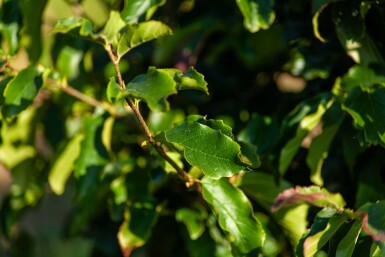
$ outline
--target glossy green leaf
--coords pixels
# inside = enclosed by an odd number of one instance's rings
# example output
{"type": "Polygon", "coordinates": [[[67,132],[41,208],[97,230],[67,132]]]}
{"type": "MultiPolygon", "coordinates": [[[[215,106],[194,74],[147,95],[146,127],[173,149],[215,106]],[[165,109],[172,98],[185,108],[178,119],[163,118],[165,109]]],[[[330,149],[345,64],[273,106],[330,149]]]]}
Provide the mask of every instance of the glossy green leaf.
{"type": "Polygon", "coordinates": [[[342,209],[346,204],[342,196],[338,193],[329,193],[326,189],[315,186],[303,187],[297,186],[297,187],[286,190],[279,194],[275,200],[272,210],[273,212],[276,211],[282,207],[287,205],[307,203],[315,206],[322,207],[329,207],[338,209],[342,209]]]}
{"type": "Polygon", "coordinates": [[[145,21],[147,22],[142,22],[138,24],[128,25],[125,31],[123,32],[118,44],[117,51],[118,57],[121,58],[122,56],[133,48],[139,45],[166,35],[171,35],[172,33],[171,29],[163,23],[158,21],[145,21]]]}
{"type": "Polygon", "coordinates": [[[174,143],[180,146],[184,149],[184,155],[186,159],[191,165],[199,167],[203,172],[206,175],[212,178],[228,177],[238,173],[244,168],[237,163],[240,152],[240,146],[230,138],[219,131],[194,121],[185,121],[174,128],[166,132],[166,137],[167,141],[174,143]]]}
{"type": "Polygon", "coordinates": [[[111,103],[115,103],[118,99],[119,95],[122,91],[120,86],[116,81],[115,77],[111,77],[109,82],[107,86],[107,90],[106,94],[107,96],[107,100],[111,103]]]}
{"type": "Polygon", "coordinates": [[[125,220],[121,226],[119,230],[118,235],[119,244],[123,252],[130,252],[134,249],[144,245],[151,235],[152,228],[157,221],[158,215],[152,203],[146,202],[135,202],[125,213],[125,220]]]}
{"type": "Polygon", "coordinates": [[[150,19],[157,9],[160,6],[164,5],[166,1],[164,0],[125,0],[125,3],[124,8],[121,13],[122,18],[127,22],[132,24],[133,23],[138,23],[139,19],[145,14],[147,14],[145,16],[146,20],[150,19]]]}
{"type": "Polygon", "coordinates": [[[378,203],[372,204],[368,206],[367,213],[364,217],[362,221],[364,231],[368,234],[376,241],[385,242],[385,201],[379,201],[378,203]]]}
{"type": "Polygon", "coordinates": [[[83,139],[84,135],[82,134],[78,134],[72,138],[58,158],[56,159],[49,173],[48,180],[51,189],[55,194],[59,195],[63,194],[65,187],[67,181],[73,169],[74,163],[78,157],[80,152],[80,144],[83,139]]]}
{"type": "Polygon", "coordinates": [[[246,254],[261,247],[265,238],[265,233],[259,221],[254,216],[251,204],[242,191],[232,185],[224,178],[217,180],[210,179],[209,177],[204,177],[202,180],[202,193],[204,198],[213,208],[217,214],[219,223],[222,229],[228,233],[230,240],[237,250],[243,254],[246,254]]]}
{"type": "Polygon", "coordinates": [[[349,216],[343,213],[341,214],[335,213],[335,211],[325,210],[325,209],[318,213],[314,223],[309,232],[301,241],[296,250],[302,249],[300,255],[297,251],[298,256],[309,257],[313,257],[331,238],[336,232],[339,228],[349,217],[349,216]]]}
{"type": "Polygon", "coordinates": [[[123,9],[121,12],[121,16],[123,19],[125,21],[132,24],[133,23],[138,23],[140,16],[141,16],[147,11],[151,4],[151,0],[125,0],[124,2],[125,4],[123,9]]]}
{"type": "Polygon", "coordinates": [[[273,0],[235,0],[244,18],[244,25],[249,31],[253,33],[258,31],[261,29],[268,29],[273,23],[275,18],[275,14],[273,8],[273,0]]]}
{"type": "Polygon", "coordinates": [[[351,257],[353,253],[356,244],[362,228],[362,224],[360,220],[355,220],[346,235],[339,243],[336,252],[336,257],[351,257]]]}
{"type": "Polygon", "coordinates": [[[221,132],[223,134],[231,138],[234,138],[234,136],[232,132],[232,128],[231,127],[226,125],[222,120],[208,119],[207,121],[206,117],[199,115],[190,115],[186,117],[185,121],[188,122],[196,122],[203,125],[207,126],[215,130],[217,130],[221,132]]]}
{"type": "Polygon", "coordinates": [[[316,112],[308,115],[302,119],[297,129],[295,137],[288,141],[281,151],[280,155],[279,164],[279,170],[282,175],[284,174],[291,164],[291,163],[298,151],[300,147],[303,140],[308,134],[321,120],[326,111],[331,105],[332,101],[320,103],[316,112]]]}
{"type": "Polygon", "coordinates": [[[374,67],[370,67],[365,65],[356,65],[349,69],[349,70],[343,77],[341,83],[344,89],[349,90],[356,87],[361,87],[362,91],[367,91],[371,89],[375,85],[380,85],[385,86],[385,77],[383,74],[383,69],[378,70],[374,67]]]}
{"type": "Polygon", "coordinates": [[[100,33],[100,36],[104,39],[107,44],[112,44],[112,46],[116,47],[117,45],[120,34],[118,33],[125,27],[126,23],[121,19],[119,12],[113,11],[111,11],[110,16],[103,29],[100,33]]]}
{"type": "Polygon", "coordinates": [[[310,146],[306,161],[310,169],[311,173],[310,180],[315,184],[321,186],[323,185],[323,180],[321,176],[321,172],[323,163],[326,158],[327,158],[330,146],[334,137],[338,130],[343,120],[343,114],[341,110],[340,105],[335,103],[325,114],[324,119],[323,130],[321,134],[313,139],[310,146]]]}
{"type": "Polygon", "coordinates": [[[143,74],[136,77],[131,81],[127,84],[125,93],[136,98],[140,99],[144,101],[148,104],[149,108],[155,111],[165,111],[169,109],[169,104],[166,100],[167,96],[177,93],[176,84],[171,76],[167,72],[150,67],[148,70],[147,74],[143,74]]]}
{"type": "Polygon", "coordinates": [[[182,209],[178,209],[175,216],[177,221],[183,222],[185,225],[189,234],[190,238],[193,240],[195,240],[201,236],[205,230],[205,219],[207,215],[203,211],[196,208],[192,209],[193,208],[180,208],[182,209]]]}
{"type": "Polygon", "coordinates": [[[35,66],[30,66],[25,69],[19,72],[8,84],[4,92],[4,105],[1,110],[3,116],[8,117],[17,115],[28,107],[33,101],[37,95],[39,90],[42,85],[42,74],[35,66]]]}
{"type": "Polygon", "coordinates": [[[379,144],[385,147],[385,112],[384,114],[385,106],[385,88],[380,88],[373,92],[365,92],[358,88],[353,88],[349,94],[347,99],[343,105],[343,109],[347,111],[352,117],[356,126],[364,130],[365,140],[369,143],[374,145],[379,144]]]}

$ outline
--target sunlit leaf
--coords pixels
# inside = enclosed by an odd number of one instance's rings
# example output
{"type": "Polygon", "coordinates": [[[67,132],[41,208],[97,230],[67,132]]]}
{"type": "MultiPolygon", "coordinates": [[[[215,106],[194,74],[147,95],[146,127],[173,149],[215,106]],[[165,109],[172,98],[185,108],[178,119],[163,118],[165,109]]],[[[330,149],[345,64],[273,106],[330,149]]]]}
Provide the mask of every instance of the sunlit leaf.
{"type": "Polygon", "coordinates": [[[285,180],[278,184],[273,176],[271,175],[260,172],[250,172],[242,176],[238,179],[237,183],[242,190],[253,199],[263,207],[267,210],[270,210],[274,202],[274,199],[283,191],[291,187],[291,184],[286,181],[285,180]]]}
{"type": "Polygon", "coordinates": [[[176,84],[171,76],[167,72],[150,67],[148,70],[147,74],[143,74],[136,77],[127,84],[126,93],[130,96],[140,99],[146,102],[151,109],[157,111],[165,111],[169,109],[169,104],[166,100],[167,96],[177,93],[176,84]]]}
{"type": "Polygon", "coordinates": [[[349,217],[347,214],[341,213],[343,214],[336,213],[336,210],[332,209],[325,208],[317,214],[314,223],[311,228],[307,235],[303,237],[297,247],[297,251],[296,252],[299,257],[313,257],[331,238],[336,232],[339,228],[349,217]]]}
{"type": "Polygon", "coordinates": [[[385,85],[385,77],[383,74],[383,69],[376,69],[376,67],[371,67],[364,65],[356,65],[349,69],[349,70],[343,77],[341,83],[344,89],[349,90],[356,87],[360,87],[364,91],[368,91],[376,85],[385,85]]]}
{"type": "Polygon", "coordinates": [[[279,170],[281,174],[284,174],[291,164],[291,163],[298,151],[300,147],[303,140],[308,134],[320,121],[328,108],[330,108],[332,101],[320,103],[316,112],[308,115],[302,119],[297,129],[295,137],[288,141],[281,151],[280,156],[279,170]]]}
{"type": "Polygon", "coordinates": [[[49,173],[48,180],[51,189],[55,194],[59,195],[63,194],[65,187],[67,181],[74,167],[73,166],[75,161],[78,157],[80,152],[80,144],[83,139],[84,135],[82,134],[78,134],[72,138],[58,158],[56,160],[51,169],[49,173]]]}
{"type": "Polygon", "coordinates": [[[119,230],[118,235],[119,244],[123,252],[130,252],[134,249],[144,245],[149,238],[151,234],[152,228],[157,221],[158,215],[153,204],[149,202],[137,202],[131,205],[125,213],[125,220],[121,226],[119,230]]]}
{"type": "Polygon", "coordinates": [[[42,85],[42,77],[41,73],[37,68],[33,66],[29,66],[29,67],[19,72],[8,84],[4,92],[4,105],[1,110],[2,114],[6,117],[14,116],[18,114],[24,110],[31,104],[38,93],[39,89],[42,85]]]}
{"type": "Polygon", "coordinates": [[[207,218],[207,214],[202,211],[204,210],[200,210],[196,208],[180,208],[182,209],[178,209],[175,216],[177,221],[183,222],[185,225],[189,234],[189,235],[192,240],[195,240],[201,236],[205,230],[205,218],[207,218]]]}
{"type": "MultiPolygon", "coordinates": [[[[79,17],[67,17],[69,18],[65,18],[58,21],[52,31],[54,33],[70,33],[76,36],[84,37],[93,41],[97,40],[98,37],[94,31],[94,29],[93,25],[91,21],[85,18],[79,17]]],[[[100,43],[102,42],[100,41],[96,41],[100,43]]]]}
{"type": "Polygon", "coordinates": [[[306,161],[310,169],[311,173],[310,180],[317,185],[322,186],[323,182],[321,175],[322,166],[324,161],[328,155],[330,145],[342,122],[343,118],[343,114],[339,104],[333,104],[331,108],[325,113],[324,119],[323,130],[321,134],[313,139],[310,146],[306,161]]]}
{"type": "Polygon", "coordinates": [[[80,62],[82,61],[83,57],[83,52],[79,50],[69,46],[64,46],[61,50],[57,59],[56,65],[58,71],[63,78],[70,79],[70,80],[76,78],[79,74],[80,62]]]}
{"type": "Polygon", "coordinates": [[[128,25],[122,35],[119,41],[117,49],[118,58],[121,58],[122,56],[133,48],[139,45],[166,35],[171,35],[172,33],[171,29],[163,23],[158,21],[145,21],[147,22],[142,22],[138,24],[128,25]]]}
{"type": "Polygon", "coordinates": [[[191,165],[199,167],[203,172],[206,175],[213,178],[227,177],[240,172],[243,167],[236,162],[240,153],[240,146],[230,138],[219,131],[194,121],[185,121],[174,128],[166,132],[166,139],[170,142],[181,146],[184,150],[184,154],[186,159],[191,165]]]}
{"type": "Polygon", "coordinates": [[[244,18],[244,25],[249,31],[254,33],[262,29],[267,29],[271,26],[274,21],[275,15],[273,8],[273,0],[235,0],[244,18]]]}
{"type": "Polygon", "coordinates": [[[126,24],[121,18],[119,13],[115,11],[111,11],[110,16],[106,24],[103,29],[100,33],[100,36],[104,39],[106,43],[111,44],[115,47],[117,46],[119,35],[119,33],[123,28],[126,24]]]}
{"type": "Polygon", "coordinates": [[[336,257],[351,257],[353,253],[356,244],[360,233],[362,228],[362,224],[360,220],[355,220],[352,225],[345,237],[339,242],[336,252],[336,257]]]}
{"type": "Polygon", "coordinates": [[[111,77],[109,82],[107,86],[107,90],[106,94],[107,96],[107,100],[111,103],[115,103],[119,96],[119,92],[120,94],[122,91],[120,86],[116,81],[115,77],[111,77]]]}
{"type": "Polygon", "coordinates": [[[129,23],[137,23],[140,17],[141,16],[145,13],[150,6],[151,4],[151,0],[125,0],[124,2],[125,4],[123,9],[121,12],[121,16],[123,20],[129,23]]]}
{"type": "Polygon", "coordinates": [[[365,92],[358,88],[353,88],[349,93],[348,97],[346,101],[343,105],[343,109],[347,111],[352,117],[356,126],[364,130],[365,138],[368,143],[373,144],[379,144],[385,147],[385,112],[384,114],[385,106],[385,88],[380,88],[372,92],[365,92]]]}
{"type": "Polygon", "coordinates": [[[207,93],[207,84],[204,80],[202,75],[197,72],[191,67],[189,71],[184,73],[176,69],[157,69],[150,66],[146,74],[139,75],[129,82],[126,86],[126,90],[122,92],[118,93],[118,86],[115,81],[111,79],[107,90],[107,94],[110,95],[111,101],[113,98],[116,100],[129,96],[145,101],[151,110],[156,111],[169,111],[169,104],[166,98],[172,94],[176,94],[178,90],[193,89],[203,91],[207,93]],[[186,86],[181,78],[188,79],[190,84],[186,86]],[[189,77],[188,73],[192,73],[193,74],[191,78],[189,77]]]}
{"type": "Polygon", "coordinates": [[[261,247],[265,238],[265,234],[259,221],[254,217],[251,204],[242,191],[232,185],[225,179],[214,180],[207,177],[204,177],[202,181],[202,191],[204,199],[213,207],[218,216],[219,223],[222,229],[227,232],[232,243],[243,255],[261,247]]]}
{"type": "Polygon", "coordinates": [[[305,203],[320,207],[329,207],[338,209],[342,209],[346,204],[342,197],[339,193],[329,193],[326,189],[322,189],[317,186],[303,187],[297,186],[297,187],[285,190],[280,194],[276,198],[273,206],[272,207],[272,212],[276,211],[282,207],[288,205],[295,205],[305,203]]]}

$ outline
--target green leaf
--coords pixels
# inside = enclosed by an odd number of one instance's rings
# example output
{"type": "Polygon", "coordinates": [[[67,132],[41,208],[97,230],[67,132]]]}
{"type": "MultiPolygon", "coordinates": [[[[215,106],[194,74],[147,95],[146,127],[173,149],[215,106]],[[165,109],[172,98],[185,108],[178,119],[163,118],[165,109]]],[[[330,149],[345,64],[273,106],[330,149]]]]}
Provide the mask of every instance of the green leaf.
{"type": "Polygon", "coordinates": [[[222,229],[230,235],[230,241],[243,255],[261,247],[265,239],[265,233],[259,221],[254,216],[251,204],[242,191],[232,185],[224,178],[217,180],[210,179],[209,177],[204,177],[202,180],[202,193],[204,198],[213,208],[217,214],[219,223],[222,229]]]}
{"type": "Polygon", "coordinates": [[[251,144],[242,142],[238,142],[241,147],[241,152],[240,161],[247,166],[253,169],[254,169],[258,168],[261,164],[261,162],[258,154],[257,153],[257,147],[251,144]]]}
{"type": "Polygon", "coordinates": [[[120,31],[124,28],[126,24],[122,19],[118,11],[111,11],[110,16],[103,29],[100,33],[100,36],[105,40],[106,44],[111,44],[114,48],[117,46],[119,37],[120,35],[120,31]]]}
{"type": "Polygon", "coordinates": [[[125,0],[124,2],[125,4],[123,9],[121,12],[121,16],[125,22],[131,23],[138,23],[139,18],[147,11],[151,4],[151,0],[125,0]]]}
{"type": "Polygon", "coordinates": [[[207,214],[202,210],[195,208],[194,209],[190,208],[180,208],[182,209],[178,209],[175,216],[177,221],[183,222],[185,225],[191,239],[194,240],[198,239],[203,233],[205,230],[205,219],[207,218],[207,214]]]}
{"type": "Polygon", "coordinates": [[[313,257],[331,238],[336,232],[339,228],[349,217],[346,213],[338,214],[335,210],[326,208],[321,211],[317,214],[316,218],[308,234],[303,237],[297,247],[297,255],[300,257],[313,257]]]}
{"type": "MultiPolygon", "coordinates": [[[[177,94],[177,89],[181,90],[186,89],[195,89],[207,92],[206,83],[203,79],[203,76],[191,68],[188,70],[197,76],[196,81],[188,86],[181,84],[183,82],[180,77],[188,78],[188,72],[184,73],[176,69],[157,69],[153,67],[149,67],[147,74],[141,74],[136,77],[126,85],[126,90],[117,94],[117,87],[114,81],[110,81],[109,87],[111,87],[111,96],[114,96],[117,100],[127,96],[131,96],[135,98],[140,99],[146,102],[151,110],[156,111],[169,111],[169,104],[167,100],[168,95],[177,94]]],[[[194,81],[194,76],[189,81],[194,81]]]]}
{"type": "Polygon", "coordinates": [[[207,120],[206,117],[199,115],[190,115],[184,120],[187,122],[196,122],[209,127],[215,130],[217,130],[221,132],[223,134],[233,139],[234,137],[233,132],[232,134],[232,129],[231,127],[226,125],[222,120],[217,120],[211,119],[207,120]]]}
{"type": "Polygon", "coordinates": [[[323,180],[321,176],[321,172],[323,163],[326,158],[327,158],[329,149],[333,139],[339,128],[343,120],[343,114],[341,110],[340,105],[335,103],[331,107],[326,113],[324,117],[324,124],[322,133],[318,136],[313,139],[311,144],[309,150],[306,161],[310,169],[311,173],[310,180],[315,184],[321,186],[323,185],[323,180]]]}
{"type": "Polygon", "coordinates": [[[336,257],[351,257],[353,253],[356,244],[362,228],[362,224],[360,220],[355,220],[345,237],[342,239],[338,245],[336,252],[336,257]]]}
{"type": "Polygon", "coordinates": [[[165,4],[166,0],[125,0],[125,3],[124,8],[121,13],[122,18],[127,22],[132,24],[133,23],[138,23],[139,19],[146,13],[146,20],[149,20],[155,12],[159,6],[161,6],[165,4]]]}
{"type": "Polygon", "coordinates": [[[198,72],[192,67],[190,66],[186,72],[184,73],[179,70],[175,69],[172,69],[176,71],[175,72],[174,80],[176,81],[177,85],[177,89],[180,90],[193,89],[202,91],[208,94],[207,82],[204,80],[204,76],[198,72]]]}
{"type": "Polygon", "coordinates": [[[93,115],[95,116],[87,115],[83,118],[83,131],[84,137],[81,143],[81,150],[78,158],[75,163],[75,177],[79,178],[79,177],[87,175],[87,170],[95,167],[105,165],[106,161],[105,157],[109,155],[107,153],[102,143],[102,139],[101,135],[104,121],[103,116],[98,114],[93,115]]]}
{"type": "Polygon", "coordinates": [[[107,90],[106,95],[107,95],[107,99],[110,103],[114,103],[118,100],[119,96],[119,93],[120,95],[122,91],[120,86],[116,81],[115,77],[111,77],[109,82],[107,86],[107,90]]]}
{"type": "Polygon", "coordinates": [[[171,76],[166,72],[162,70],[155,69],[154,67],[149,67],[147,74],[143,74],[136,77],[131,81],[127,84],[125,93],[136,98],[140,99],[146,102],[151,110],[158,111],[165,111],[169,109],[169,104],[166,100],[167,96],[177,93],[176,84],[171,76]]]}
{"type": "Polygon", "coordinates": [[[300,147],[303,140],[308,134],[320,121],[322,117],[328,108],[332,105],[333,101],[331,100],[327,102],[320,103],[316,112],[308,115],[302,119],[297,129],[295,137],[288,141],[281,151],[280,155],[279,164],[279,170],[282,175],[284,174],[291,164],[291,163],[298,151],[300,147]]]}
{"type": "Polygon", "coordinates": [[[282,207],[287,205],[307,203],[319,207],[327,207],[339,209],[343,209],[346,204],[342,197],[339,193],[329,193],[326,189],[315,186],[303,187],[297,186],[297,187],[285,190],[280,194],[277,197],[273,206],[272,207],[272,212],[276,211],[282,207]]]}
{"type": "Polygon", "coordinates": [[[353,2],[335,3],[333,6],[333,20],[335,24],[336,28],[337,35],[344,46],[349,43],[356,42],[364,37],[365,30],[363,17],[362,17],[359,3],[352,1],[353,2]]]}
{"type": "Polygon", "coordinates": [[[142,22],[138,24],[128,25],[122,35],[119,41],[117,49],[118,58],[120,59],[121,57],[133,48],[139,45],[166,35],[172,35],[172,30],[168,26],[161,22],[157,21],[145,21],[147,22],[142,22]]]}
{"type": "Polygon", "coordinates": [[[55,194],[59,195],[63,194],[65,187],[66,182],[70,175],[75,161],[78,157],[80,153],[80,144],[84,137],[84,134],[78,134],[72,138],[58,158],[55,161],[49,173],[48,180],[51,189],[55,194]]]}
{"type": "Polygon", "coordinates": [[[76,36],[78,36],[86,38],[92,41],[96,41],[97,42],[102,43],[101,41],[97,41],[98,36],[95,34],[92,22],[89,20],[85,18],[79,17],[67,17],[69,18],[65,18],[58,21],[52,31],[54,33],[70,33],[76,36]]]}
{"type": "Polygon", "coordinates": [[[278,184],[273,176],[271,175],[260,172],[250,172],[242,176],[238,179],[237,183],[242,190],[265,209],[269,211],[272,206],[275,198],[283,191],[291,187],[291,184],[284,180],[278,184]]]}
{"type": "Polygon", "coordinates": [[[186,159],[191,165],[199,167],[203,172],[206,175],[213,178],[227,177],[239,173],[244,167],[236,163],[240,153],[240,146],[230,138],[219,131],[194,121],[185,121],[174,128],[166,132],[166,140],[181,146],[184,150],[184,154],[186,159]]]}
{"type": "Polygon", "coordinates": [[[362,221],[364,231],[368,234],[376,241],[385,242],[385,201],[379,201],[378,203],[372,204],[368,206],[367,213],[364,217],[362,221]]]}
{"type": "Polygon", "coordinates": [[[158,217],[155,207],[152,202],[136,202],[131,205],[125,213],[125,220],[121,226],[119,230],[118,235],[119,244],[123,252],[130,252],[134,249],[144,245],[151,235],[152,229],[156,222],[158,217]]]}
{"type": "Polygon", "coordinates": [[[72,80],[79,76],[79,74],[80,64],[84,57],[83,58],[83,53],[82,51],[72,47],[68,46],[64,46],[61,50],[57,59],[57,61],[56,65],[61,77],[72,80]]]}
{"type": "Polygon", "coordinates": [[[360,89],[362,88],[353,88],[349,94],[347,99],[343,105],[343,109],[347,111],[352,117],[356,126],[364,130],[365,139],[369,143],[374,145],[379,144],[385,147],[385,112],[384,114],[385,106],[385,88],[380,88],[373,92],[365,92],[360,89]]]}
{"type": "Polygon", "coordinates": [[[0,30],[2,37],[4,37],[7,42],[8,48],[8,54],[13,55],[15,54],[19,46],[18,36],[19,26],[17,22],[13,22],[8,24],[0,23],[0,30]]]}
{"type": "Polygon", "coordinates": [[[258,31],[261,29],[268,29],[273,23],[275,18],[275,14],[273,8],[273,0],[235,0],[244,18],[244,25],[249,31],[253,33],[258,31]]]}
{"type": "Polygon", "coordinates": [[[343,77],[341,83],[344,89],[349,90],[356,87],[360,87],[364,91],[370,91],[374,85],[380,85],[385,86],[385,76],[383,75],[384,71],[382,67],[379,69],[375,69],[379,67],[371,67],[364,65],[356,65],[349,69],[349,70],[343,77]]]}
{"type": "Polygon", "coordinates": [[[257,146],[257,151],[260,155],[264,153],[271,148],[274,143],[276,142],[279,135],[279,127],[277,121],[267,116],[262,116],[254,114],[251,119],[247,124],[245,128],[241,131],[237,137],[239,141],[250,143],[257,146]]]}
{"type": "Polygon", "coordinates": [[[25,69],[19,72],[8,84],[4,92],[4,105],[1,110],[2,114],[6,117],[9,117],[17,115],[28,107],[32,103],[34,99],[37,95],[39,90],[42,85],[42,74],[35,66],[30,66],[25,69]]]}
{"type": "Polygon", "coordinates": [[[278,223],[284,230],[293,246],[297,246],[301,238],[308,228],[308,221],[307,219],[309,206],[305,204],[296,206],[283,208],[274,213],[273,214],[274,218],[278,223]]]}
{"type": "Polygon", "coordinates": [[[38,62],[39,59],[42,52],[42,40],[41,36],[42,20],[43,13],[47,2],[47,0],[32,1],[26,0],[19,0],[18,3],[20,7],[21,11],[23,15],[23,35],[29,38],[28,42],[24,42],[26,48],[30,59],[34,63],[38,62]]]}

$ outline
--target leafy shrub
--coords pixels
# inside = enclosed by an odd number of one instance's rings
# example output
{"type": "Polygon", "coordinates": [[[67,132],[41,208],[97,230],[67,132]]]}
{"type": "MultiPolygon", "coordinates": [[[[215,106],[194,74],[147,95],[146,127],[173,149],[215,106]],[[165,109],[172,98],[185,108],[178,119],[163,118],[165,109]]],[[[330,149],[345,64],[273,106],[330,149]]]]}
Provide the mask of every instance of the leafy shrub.
{"type": "Polygon", "coordinates": [[[382,31],[385,24],[384,1],[287,1],[251,0],[223,1],[151,1],[139,0],[49,1],[5,0],[1,3],[1,107],[0,186],[4,197],[1,209],[0,254],[6,256],[334,256],[385,256],[384,150],[385,138],[384,40],[382,31]]]}

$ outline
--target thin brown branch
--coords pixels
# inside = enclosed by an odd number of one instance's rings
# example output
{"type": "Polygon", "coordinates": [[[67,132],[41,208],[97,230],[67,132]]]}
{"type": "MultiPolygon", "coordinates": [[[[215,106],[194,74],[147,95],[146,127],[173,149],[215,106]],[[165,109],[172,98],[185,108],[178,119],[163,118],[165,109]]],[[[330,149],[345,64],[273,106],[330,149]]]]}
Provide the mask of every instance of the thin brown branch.
{"type": "MultiPolygon", "coordinates": [[[[138,105],[132,99],[126,98],[126,102],[133,112],[138,121],[139,124],[142,130],[149,142],[153,145],[155,149],[165,161],[167,161],[177,172],[180,177],[185,181],[188,186],[194,184],[194,180],[188,173],[178,166],[176,162],[169,157],[165,152],[161,145],[154,139],[152,134],[148,126],[141,113],[138,105]]],[[[111,45],[106,46],[106,50],[114,66],[118,81],[119,85],[123,91],[126,87],[126,86],[121,74],[119,66],[119,59],[115,53],[115,52],[111,45]]]]}
{"type": "Polygon", "coordinates": [[[115,111],[112,106],[110,106],[107,104],[99,101],[93,98],[86,95],[74,88],[66,84],[60,83],[52,79],[46,77],[45,82],[47,83],[54,88],[60,89],[62,91],[67,94],[72,96],[77,99],[90,105],[96,108],[101,108],[105,110],[115,117],[119,117],[121,115],[118,115],[115,111]]]}

